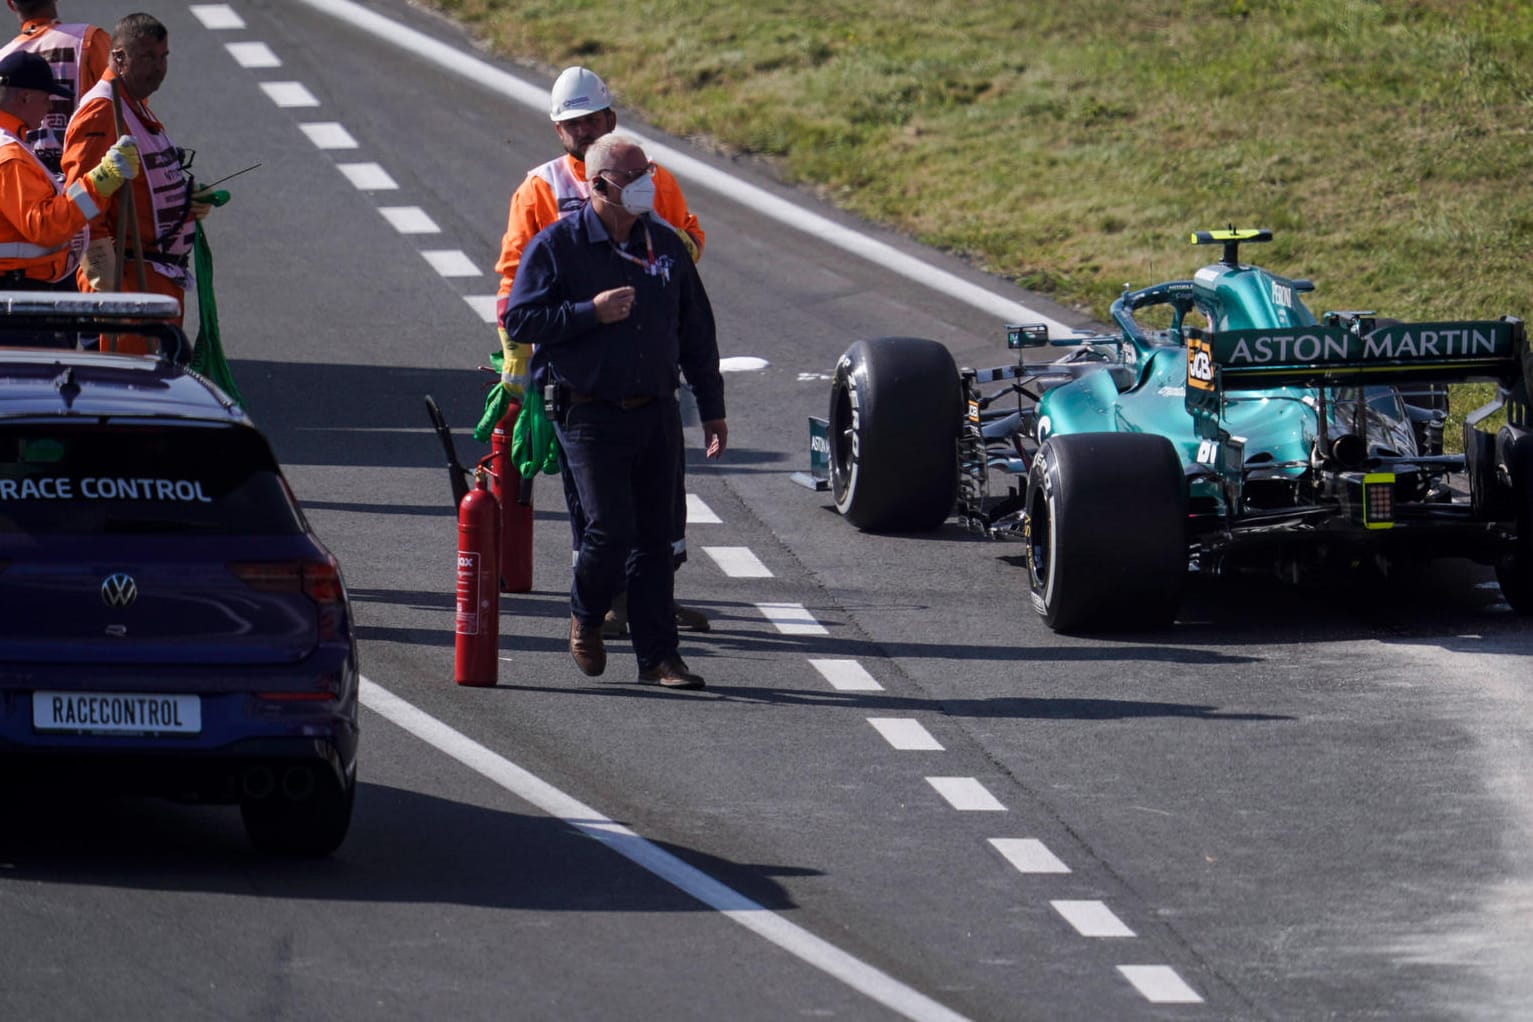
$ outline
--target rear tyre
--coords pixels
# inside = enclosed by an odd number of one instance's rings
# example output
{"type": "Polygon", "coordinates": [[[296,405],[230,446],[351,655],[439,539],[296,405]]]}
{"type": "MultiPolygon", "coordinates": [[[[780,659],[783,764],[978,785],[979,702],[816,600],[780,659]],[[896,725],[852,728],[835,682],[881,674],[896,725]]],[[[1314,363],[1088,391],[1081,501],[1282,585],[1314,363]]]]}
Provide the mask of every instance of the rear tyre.
{"type": "Polygon", "coordinates": [[[316,765],[309,768],[313,786],[303,791],[303,784],[290,781],[260,798],[242,797],[240,804],[241,814],[248,838],[255,847],[265,852],[282,855],[315,856],[328,855],[340,846],[348,831],[353,809],[356,783],[354,771],[342,784],[327,766],[316,765]]]}
{"type": "Polygon", "coordinates": [[[832,496],[838,512],[863,531],[929,531],[938,528],[952,511],[956,499],[958,478],[957,441],[962,413],[961,387],[955,362],[946,348],[937,342],[917,338],[891,337],[856,342],[841,356],[834,373],[828,423],[832,496]]]}
{"type": "Polygon", "coordinates": [[[1041,447],[1030,468],[1027,487],[1025,537],[1032,605],[1050,628],[1060,632],[1129,631],[1169,626],[1180,607],[1187,576],[1186,490],[1181,462],[1170,440],[1160,436],[1130,433],[1085,433],[1050,437],[1041,447]]]}
{"type": "Polygon", "coordinates": [[[1504,597],[1515,612],[1521,616],[1533,615],[1533,434],[1525,434],[1517,439],[1512,446],[1509,461],[1517,533],[1513,552],[1496,563],[1496,577],[1504,597]]]}

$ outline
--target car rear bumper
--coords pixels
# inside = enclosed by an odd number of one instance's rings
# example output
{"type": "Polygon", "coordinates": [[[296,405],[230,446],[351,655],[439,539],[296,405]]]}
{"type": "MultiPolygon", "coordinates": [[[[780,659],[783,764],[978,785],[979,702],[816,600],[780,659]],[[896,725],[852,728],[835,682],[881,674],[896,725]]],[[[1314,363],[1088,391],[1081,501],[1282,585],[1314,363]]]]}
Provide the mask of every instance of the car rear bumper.
{"type": "Polygon", "coordinates": [[[105,670],[94,664],[86,672],[77,665],[0,665],[0,781],[28,785],[77,785],[107,793],[157,794],[203,801],[230,802],[263,789],[304,783],[294,770],[312,780],[322,772],[345,785],[354,774],[358,742],[358,675],[350,652],[331,650],[300,665],[221,671],[215,678],[186,665],[152,669],[136,664],[105,670]],[[86,723],[67,729],[39,726],[34,693],[53,693],[67,700],[81,694],[163,694],[196,701],[196,730],[182,732],[111,730],[86,723]]]}

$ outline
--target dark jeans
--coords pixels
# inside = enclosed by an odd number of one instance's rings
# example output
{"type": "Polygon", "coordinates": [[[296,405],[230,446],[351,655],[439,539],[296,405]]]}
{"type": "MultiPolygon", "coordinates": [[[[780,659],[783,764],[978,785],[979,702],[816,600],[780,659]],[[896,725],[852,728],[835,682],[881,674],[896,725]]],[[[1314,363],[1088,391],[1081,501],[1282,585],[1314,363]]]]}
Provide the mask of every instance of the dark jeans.
{"type": "Polygon", "coordinates": [[[599,626],[616,593],[627,586],[630,635],[641,670],[677,654],[678,639],[673,610],[673,566],[671,553],[681,425],[676,401],[668,396],[626,411],[610,403],[595,401],[572,405],[557,431],[568,475],[585,522],[575,566],[571,597],[572,614],[586,624],[599,626]]]}
{"type": "MultiPolygon", "coordinates": [[[[678,435],[677,456],[678,466],[676,476],[674,501],[675,513],[672,538],[673,559],[674,567],[678,569],[687,559],[685,540],[687,514],[686,495],[684,438],[678,435]]],[[[569,514],[569,520],[572,536],[572,549],[578,554],[581,547],[585,523],[585,517],[562,448],[558,453],[561,481],[569,514]]]]}

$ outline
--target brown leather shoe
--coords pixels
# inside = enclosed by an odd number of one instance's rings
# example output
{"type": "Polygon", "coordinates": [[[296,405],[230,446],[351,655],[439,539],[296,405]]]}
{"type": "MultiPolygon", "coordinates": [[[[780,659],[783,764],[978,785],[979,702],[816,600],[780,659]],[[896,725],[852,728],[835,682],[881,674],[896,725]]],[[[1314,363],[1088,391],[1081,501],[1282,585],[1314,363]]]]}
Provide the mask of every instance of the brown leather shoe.
{"type": "Polygon", "coordinates": [[[705,687],[704,679],[699,675],[691,672],[681,657],[677,655],[664,659],[652,668],[639,670],[638,681],[642,684],[654,684],[673,689],[701,689],[705,687]]]}
{"type": "Polygon", "coordinates": [[[676,626],[680,629],[706,633],[712,629],[707,617],[702,611],[675,603],[673,609],[676,626]]]}
{"type": "Polygon", "coordinates": [[[599,625],[585,625],[572,615],[570,634],[570,654],[579,668],[586,676],[598,676],[604,672],[606,665],[606,654],[599,625]]]}

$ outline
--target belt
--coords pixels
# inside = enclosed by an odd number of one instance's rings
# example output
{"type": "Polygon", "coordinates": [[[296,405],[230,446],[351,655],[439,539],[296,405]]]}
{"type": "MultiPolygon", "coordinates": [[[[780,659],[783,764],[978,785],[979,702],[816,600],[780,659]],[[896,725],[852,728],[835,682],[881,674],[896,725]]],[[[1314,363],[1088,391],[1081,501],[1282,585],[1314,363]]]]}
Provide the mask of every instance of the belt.
{"type": "Polygon", "coordinates": [[[650,396],[638,396],[613,400],[601,398],[595,395],[571,391],[569,395],[570,404],[577,404],[598,403],[612,405],[626,411],[641,407],[652,402],[654,398],[650,396]]]}

